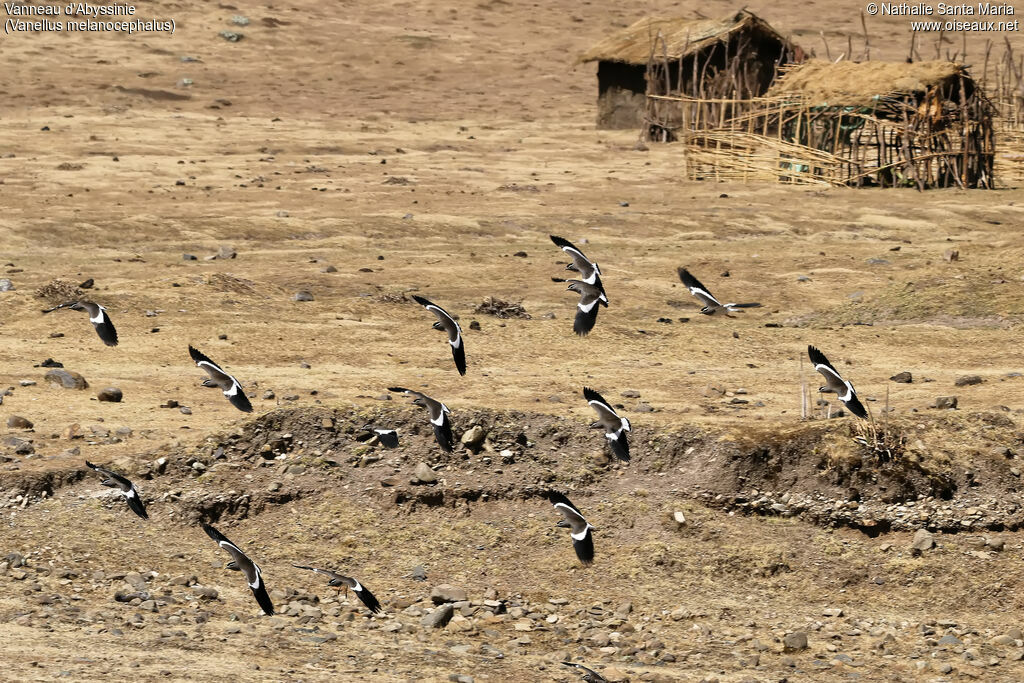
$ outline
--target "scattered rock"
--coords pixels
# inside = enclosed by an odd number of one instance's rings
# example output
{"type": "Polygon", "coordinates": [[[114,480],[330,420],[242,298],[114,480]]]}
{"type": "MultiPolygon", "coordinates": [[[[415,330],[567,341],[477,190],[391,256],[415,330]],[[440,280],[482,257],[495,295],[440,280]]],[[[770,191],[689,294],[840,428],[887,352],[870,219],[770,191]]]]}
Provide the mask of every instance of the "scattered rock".
{"type": "Polygon", "coordinates": [[[429,613],[423,616],[421,620],[421,625],[425,628],[443,628],[452,618],[454,611],[453,607],[450,603],[446,603],[439,606],[429,613]]]}
{"type": "Polygon", "coordinates": [[[11,415],[7,421],[7,427],[15,429],[32,429],[34,425],[31,421],[21,416],[15,415],[11,415]]]}
{"type": "Polygon", "coordinates": [[[3,292],[15,290],[15,287],[10,279],[6,278],[0,278],[0,292],[3,292]]]}
{"type": "Polygon", "coordinates": [[[182,256],[182,260],[187,261],[193,261],[198,260],[197,256],[187,253],[183,253],[182,256]]]}
{"type": "Polygon", "coordinates": [[[955,381],[955,386],[959,387],[970,386],[980,384],[985,380],[979,375],[966,375],[958,377],[955,381]]]}
{"type": "Polygon", "coordinates": [[[913,553],[918,555],[925,551],[931,550],[935,546],[934,535],[930,532],[922,528],[917,531],[914,536],[911,545],[911,549],[913,553]]]}
{"type": "Polygon", "coordinates": [[[51,369],[46,374],[44,379],[52,385],[60,388],[82,390],[86,389],[89,385],[83,376],[77,372],[73,372],[62,369],[51,369]]]}
{"type": "Polygon", "coordinates": [[[411,483],[416,484],[432,484],[436,483],[438,479],[437,475],[430,466],[423,462],[421,462],[416,466],[411,483]]]}
{"type": "Polygon", "coordinates": [[[912,374],[908,371],[904,371],[890,377],[890,380],[897,383],[912,383],[912,374]]]}
{"type": "Polygon", "coordinates": [[[107,387],[100,391],[97,396],[98,400],[102,402],[121,402],[123,395],[122,390],[116,387],[107,387]]]}
{"type": "Polygon", "coordinates": [[[931,407],[938,409],[956,409],[958,405],[958,396],[938,396],[931,407]]]}
{"type": "Polygon", "coordinates": [[[783,638],[784,652],[794,652],[807,649],[808,645],[808,638],[806,633],[801,631],[797,631],[788,634],[783,638]]]}
{"type": "Polygon", "coordinates": [[[294,301],[301,302],[308,302],[314,300],[314,296],[310,291],[306,290],[300,290],[292,296],[294,301]]]}
{"type": "Polygon", "coordinates": [[[40,367],[49,368],[62,368],[64,367],[63,363],[58,362],[51,358],[48,358],[41,363],[40,362],[40,367]]]}
{"type": "Polygon", "coordinates": [[[237,251],[230,246],[226,245],[221,245],[218,250],[215,258],[223,260],[235,259],[237,255],[237,251]]]}
{"type": "Polygon", "coordinates": [[[410,579],[417,581],[426,581],[427,577],[425,569],[422,565],[416,565],[413,569],[410,575],[410,579]]]}
{"type": "Polygon", "coordinates": [[[467,592],[463,589],[452,586],[448,584],[442,584],[433,588],[430,595],[430,598],[434,604],[450,603],[455,602],[459,602],[467,600],[467,592]]]}
{"type": "Polygon", "coordinates": [[[476,450],[482,445],[486,437],[486,431],[479,425],[475,425],[461,435],[461,443],[471,449],[476,450]]]}
{"type": "Polygon", "coordinates": [[[681,510],[676,510],[673,515],[673,518],[676,524],[680,527],[686,526],[686,519],[684,514],[681,510]]]}

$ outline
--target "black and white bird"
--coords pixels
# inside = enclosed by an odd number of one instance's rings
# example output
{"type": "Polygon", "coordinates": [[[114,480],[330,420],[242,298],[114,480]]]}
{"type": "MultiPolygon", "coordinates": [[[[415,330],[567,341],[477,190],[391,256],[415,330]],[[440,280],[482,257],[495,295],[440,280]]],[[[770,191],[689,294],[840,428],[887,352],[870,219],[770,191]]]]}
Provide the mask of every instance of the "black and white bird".
{"type": "Polygon", "coordinates": [[[629,461],[630,457],[627,433],[632,430],[628,419],[619,416],[612,406],[596,391],[588,387],[584,387],[583,394],[589,404],[598,413],[598,420],[591,424],[591,428],[604,428],[605,436],[613,452],[618,458],[629,461]]]}
{"type": "Polygon", "coordinates": [[[761,307],[763,305],[755,302],[749,303],[722,303],[717,300],[704,285],[699,282],[686,268],[679,267],[678,272],[679,278],[693,296],[697,298],[703,305],[701,313],[707,315],[713,315],[717,313],[722,313],[728,317],[735,317],[729,314],[736,312],[741,309],[761,307]]]}
{"type": "Polygon", "coordinates": [[[262,578],[262,573],[258,565],[254,562],[233,543],[211,525],[203,524],[202,527],[206,534],[233,558],[225,567],[231,570],[241,571],[244,575],[251,590],[257,602],[265,614],[271,617],[274,613],[274,608],[262,578]]]}
{"type": "Polygon", "coordinates": [[[104,486],[119,488],[127,503],[129,508],[139,516],[144,519],[148,519],[148,515],[140,494],[135,485],[128,479],[116,473],[86,461],[85,464],[90,468],[106,478],[100,482],[104,486]]]}
{"type": "Polygon", "coordinates": [[[595,325],[600,306],[608,307],[608,300],[600,284],[589,284],[581,280],[568,280],[560,278],[551,278],[555,282],[569,282],[567,289],[580,295],[580,299],[577,305],[577,312],[574,320],[573,331],[580,336],[585,336],[592,330],[595,325]]]}
{"type": "Polygon", "coordinates": [[[205,355],[190,345],[189,352],[191,357],[198,367],[204,370],[209,374],[209,378],[203,382],[204,386],[217,386],[234,406],[244,412],[252,412],[253,408],[239,382],[232,376],[227,373],[205,355]]]}
{"type": "Polygon", "coordinates": [[[436,440],[442,449],[447,452],[452,452],[454,440],[451,424],[449,417],[450,410],[446,405],[420,392],[398,387],[390,387],[389,391],[403,393],[414,396],[413,404],[423,407],[427,409],[436,440]]]}
{"type": "Polygon", "coordinates": [[[434,329],[441,330],[447,333],[456,367],[461,375],[466,375],[466,359],[461,327],[455,319],[442,308],[423,297],[416,295],[412,295],[413,300],[434,314],[439,319],[432,324],[434,329]]]}
{"type": "Polygon", "coordinates": [[[557,527],[569,528],[575,552],[580,561],[585,565],[591,564],[594,558],[594,548],[592,534],[593,526],[584,518],[580,512],[568,499],[564,494],[556,491],[549,491],[547,495],[548,499],[558,512],[562,513],[563,519],[556,523],[557,527]]]}
{"type": "Polygon", "coordinates": [[[816,371],[824,377],[826,382],[824,386],[819,387],[819,392],[826,393],[835,393],[840,401],[856,416],[867,419],[867,411],[858,398],[851,382],[844,380],[820,350],[813,346],[808,346],[808,356],[816,371]]]}
{"type": "Polygon", "coordinates": [[[71,310],[88,312],[89,318],[101,340],[108,346],[117,346],[118,342],[117,332],[104,306],[88,301],[76,301],[64,303],[42,311],[45,314],[60,309],[67,308],[71,310]]]}
{"type": "Polygon", "coordinates": [[[358,440],[363,441],[370,441],[375,435],[379,444],[387,448],[391,449],[399,447],[399,438],[396,430],[392,429],[383,429],[374,427],[373,425],[367,424],[362,428],[365,433],[365,437],[359,437],[358,440]]]}
{"type": "Polygon", "coordinates": [[[604,290],[600,278],[601,273],[598,264],[589,260],[577,247],[567,240],[558,236],[550,235],[551,240],[573,259],[566,267],[567,270],[578,272],[582,282],[598,287],[603,294],[604,290]]]}
{"type": "Polygon", "coordinates": [[[564,661],[561,664],[577,669],[582,679],[586,683],[607,683],[607,679],[597,672],[581,664],[564,661]]]}
{"type": "Polygon", "coordinates": [[[329,577],[328,585],[340,589],[344,588],[346,590],[351,589],[364,605],[374,614],[381,612],[382,608],[379,602],[371,592],[357,580],[351,577],[345,576],[334,571],[299,565],[292,565],[295,567],[301,569],[309,570],[329,577]]]}

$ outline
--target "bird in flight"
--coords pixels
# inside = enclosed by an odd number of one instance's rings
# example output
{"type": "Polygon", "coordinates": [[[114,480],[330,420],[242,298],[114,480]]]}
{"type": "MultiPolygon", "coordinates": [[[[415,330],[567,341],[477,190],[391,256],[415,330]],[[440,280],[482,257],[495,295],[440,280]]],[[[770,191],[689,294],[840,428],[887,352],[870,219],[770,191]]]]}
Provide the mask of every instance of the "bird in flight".
{"type": "Polygon", "coordinates": [[[851,382],[844,380],[822,352],[813,346],[808,346],[808,356],[816,371],[824,377],[826,382],[824,386],[819,387],[819,393],[835,393],[840,401],[856,416],[867,419],[867,411],[858,398],[851,382]]]}
{"type": "Polygon", "coordinates": [[[432,324],[434,329],[446,331],[456,366],[461,376],[466,374],[466,359],[461,327],[455,319],[442,308],[423,297],[416,295],[412,295],[413,300],[435,315],[439,319],[432,324]]]}
{"type": "Polygon", "coordinates": [[[632,430],[628,419],[619,416],[609,403],[596,391],[588,387],[584,387],[583,394],[589,404],[598,413],[598,420],[591,424],[591,428],[604,428],[605,436],[613,452],[618,458],[628,461],[630,457],[627,433],[632,430]]]}
{"type": "Polygon", "coordinates": [[[104,486],[119,488],[127,503],[129,508],[139,516],[144,519],[148,519],[148,515],[140,494],[138,490],[132,482],[126,478],[109,470],[86,461],[85,464],[97,473],[106,477],[101,483],[104,486]]]}
{"type": "Polygon", "coordinates": [[[253,408],[248,398],[237,380],[223,370],[215,363],[202,353],[190,345],[189,352],[191,357],[198,367],[204,370],[209,374],[209,378],[203,382],[204,386],[214,385],[221,389],[223,393],[234,406],[244,412],[252,412],[253,408]]]}
{"type": "Polygon", "coordinates": [[[586,336],[595,326],[600,306],[608,307],[608,301],[603,289],[600,285],[589,284],[581,280],[556,278],[552,277],[553,282],[569,282],[567,290],[577,293],[580,297],[577,307],[577,312],[574,320],[573,331],[580,336],[586,336]]]}
{"type": "Polygon", "coordinates": [[[569,527],[574,549],[580,561],[585,565],[590,565],[594,557],[594,548],[592,534],[593,528],[580,512],[568,499],[564,494],[556,491],[548,491],[547,498],[564,518],[555,524],[561,528],[569,527]]]}
{"type": "Polygon", "coordinates": [[[722,303],[711,294],[709,290],[694,277],[686,268],[678,268],[678,274],[680,279],[692,295],[696,297],[703,305],[701,313],[707,315],[713,315],[720,312],[729,317],[735,317],[730,314],[743,309],[761,307],[761,303],[722,303]]]}
{"type": "Polygon", "coordinates": [[[293,565],[294,567],[312,571],[329,577],[328,585],[340,589],[344,588],[346,592],[350,588],[364,605],[374,614],[379,613],[382,609],[381,605],[374,595],[364,586],[357,580],[351,577],[345,576],[334,571],[299,565],[293,565]]]}
{"type": "Polygon", "coordinates": [[[550,235],[551,240],[573,259],[566,267],[567,270],[578,272],[582,282],[598,287],[603,294],[604,290],[600,278],[601,272],[598,264],[589,260],[577,247],[567,240],[561,237],[550,235]]]}
{"type": "Polygon", "coordinates": [[[42,311],[44,314],[65,308],[78,311],[86,311],[100,339],[108,346],[118,346],[118,337],[116,329],[106,311],[105,307],[95,303],[86,301],[76,301],[64,303],[42,311]]]}
{"type": "Polygon", "coordinates": [[[389,391],[407,394],[414,397],[413,404],[418,405],[427,409],[436,440],[442,449],[447,452],[452,452],[454,440],[449,416],[450,410],[446,405],[420,392],[400,387],[390,387],[389,391]]]}
{"type": "Polygon", "coordinates": [[[274,615],[274,607],[264,584],[259,566],[254,562],[233,543],[211,525],[203,524],[202,528],[207,534],[214,541],[234,559],[225,566],[231,570],[241,571],[246,578],[248,584],[256,600],[266,615],[270,616],[274,615]]]}

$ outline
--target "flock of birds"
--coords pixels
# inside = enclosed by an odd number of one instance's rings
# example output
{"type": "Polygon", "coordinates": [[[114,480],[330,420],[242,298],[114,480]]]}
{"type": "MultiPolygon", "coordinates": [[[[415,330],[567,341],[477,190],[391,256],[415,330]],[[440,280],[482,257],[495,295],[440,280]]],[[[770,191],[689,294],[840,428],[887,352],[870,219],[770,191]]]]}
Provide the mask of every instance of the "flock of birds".
{"type": "MultiPolygon", "coordinates": [[[[556,282],[568,282],[567,289],[580,295],[573,327],[576,335],[586,336],[595,326],[600,307],[609,305],[599,266],[568,240],[552,235],[550,240],[571,258],[565,269],[578,273],[579,279],[551,278],[556,282]]],[[[583,396],[599,418],[590,427],[603,429],[607,444],[615,457],[624,461],[630,460],[628,436],[631,428],[629,420],[619,415],[610,403],[591,387],[583,387],[583,396]]],[[[561,517],[556,526],[569,529],[575,553],[582,564],[590,565],[594,559],[593,527],[581,512],[562,492],[551,490],[545,495],[561,517]]],[[[263,580],[261,568],[236,545],[210,524],[203,523],[202,530],[233,558],[225,568],[239,571],[244,575],[257,603],[265,614],[274,615],[274,607],[263,580]]],[[[196,366],[207,373],[203,386],[219,388],[230,403],[241,412],[252,412],[253,408],[239,381],[199,350],[189,345],[189,353],[196,366]]],[[[814,369],[826,379],[818,392],[833,393],[856,416],[867,419],[867,413],[850,382],[844,379],[819,349],[809,345],[808,354],[814,369]]],[[[390,391],[413,397],[413,404],[425,408],[437,443],[445,452],[452,452],[455,441],[449,416],[451,411],[444,403],[421,392],[401,387],[389,387],[390,391]]],[[[466,372],[466,354],[462,330],[456,318],[440,306],[421,296],[413,295],[413,300],[437,317],[432,328],[446,333],[456,369],[463,376],[466,372]]],[[[730,317],[744,309],[758,307],[761,303],[721,303],[688,269],[680,268],[677,272],[682,283],[703,305],[701,313],[707,315],[721,314],[730,317]]],[[[42,311],[47,314],[61,308],[86,312],[100,339],[108,346],[118,345],[117,331],[104,306],[85,300],[64,303],[42,311]]],[[[120,474],[86,461],[86,466],[103,476],[102,485],[119,489],[131,511],[145,520],[148,516],[141,494],[132,482],[120,474]]],[[[293,566],[329,577],[328,586],[353,592],[373,614],[383,610],[376,597],[356,579],[331,570],[302,565],[293,566]]],[[[366,425],[367,439],[375,434],[380,444],[391,449],[398,446],[398,432],[366,425]]],[[[579,664],[563,661],[566,666],[576,667],[586,681],[604,681],[600,674],[579,664]]]]}

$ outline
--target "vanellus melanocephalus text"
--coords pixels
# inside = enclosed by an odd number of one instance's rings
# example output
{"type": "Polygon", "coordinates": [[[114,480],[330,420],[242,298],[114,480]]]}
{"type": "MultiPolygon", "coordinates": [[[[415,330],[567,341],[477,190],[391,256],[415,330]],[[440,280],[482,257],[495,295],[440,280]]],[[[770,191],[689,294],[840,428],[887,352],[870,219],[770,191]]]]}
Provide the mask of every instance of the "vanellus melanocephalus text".
{"type": "Polygon", "coordinates": [[[762,304],[754,302],[748,303],[722,303],[717,300],[704,285],[699,282],[686,268],[678,268],[678,274],[680,279],[692,295],[696,297],[703,305],[701,313],[707,315],[713,315],[717,313],[722,313],[728,317],[735,317],[730,314],[741,309],[761,307],[762,304]]]}
{"type": "Polygon", "coordinates": [[[429,418],[437,441],[441,448],[447,452],[452,452],[454,440],[449,416],[450,410],[446,405],[420,392],[400,387],[390,387],[389,391],[404,393],[414,397],[413,404],[423,407],[428,411],[429,418]]]}
{"type": "Polygon", "coordinates": [[[238,547],[211,525],[203,524],[202,527],[206,534],[233,558],[225,567],[231,570],[241,571],[244,575],[251,590],[257,602],[265,614],[271,617],[274,613],[274,608],[262,578],[262,574],[258,565],[253,561],[238,547]]]}
{"type": "Polygon", "coordinates": [[[143,519],[148,519],[148,515],[140,494],[138,490],[132,482],[126,478],[116,473],[87,461],[84,463],[90,468],[106,478],[100,482],[102,485],[110,487],[118,487],[125,499],[130,509],[143,519]]]}
{"type": "Polygon", "coordinates": [[[630,455],[627,434],[631,429],[628,419],[619,416],[612,406],[596,391],[588,387],[584,387],[583,394],[589,404],[598,414],[598,420],[591,424],[591,428],[604,428],[605,436],[614,454],[622,460],[630,460],[630,455]]]}
{"type": "Polygon", "coordinates": [[[569,527],[574,549],[580,561],[585,565],[591,564],[594,558],[594,548],[592,534],[593,528],[564,494],[556,491],[548,491],[547,498],[564,518],[555,524],[561,528],[569,527]]]}
{"type": "Polygon", "coordinates": [[[826,385],[819,387],[819,392],[826,393],[835,393],[837,397],[851,413],[861,418],[867,418],[867,413],[865,408],[858,398],[851,382],[844,380],[820,350],[813,346],[808,346],[808,352],[809,358],[814,367],[825,379],[826,385]]]}
{"type": "Polygon", "coordinates": [[[45,314],[60,309],[67,308],[71,310],[88,312],[89,318],[101,340],[108,346],[117,346],[118,342],[117,332],[104,307],[96,303],[85,301],[76,301],[63,304],[41,311],[45,314]]]}
{"type": "Polygon", "coordinates": [[[442,308],[423,297],[413,294],[412,299],[435,315],[439,319],[432,324],[434,329],[441,330],[447,333],[448,339],[452,351],[454,362],[461,376],[466,374],[466,359],[461,327],[455,319],[442,308]]]}
{"type": "Polygon", "coordinates": [[[580,336],[585,336],[592,330],[595,325],[600,306],[608,307],[608,301],[603,289],[600,285],[589,284],[581,280],[568,280],[560,278],[551,278],[555,282],[568,282],[567,290],[577,293],[580,297],[577,307],[577,312],[574,320],[573,331],[580,336]]]}
{"type": "Polygon", "coordinates": [[[209,376],[208,380],[204,381],[204,386],[211,386],[206,382],[211,382],[220,389],[234,407],[244,412],[252,412],[253,408],[241,385],[235,378],[224,371],[215,363],[201,352],[190,345],[189,352],[191,357],[198,367],[207,372],[209,376]]]}
{"type": "Polygon", "coordinates": [[[357,580],[351,577],[345,576],[334,571],[299,565],[292,565],[297,568],[308,570],[327,576],[329,578],[328,585],[340,589],[351,589],[360,600],[371,612],[375,614],[380,612],[382,608],[379,602],[373,594],[357,580]]]}

